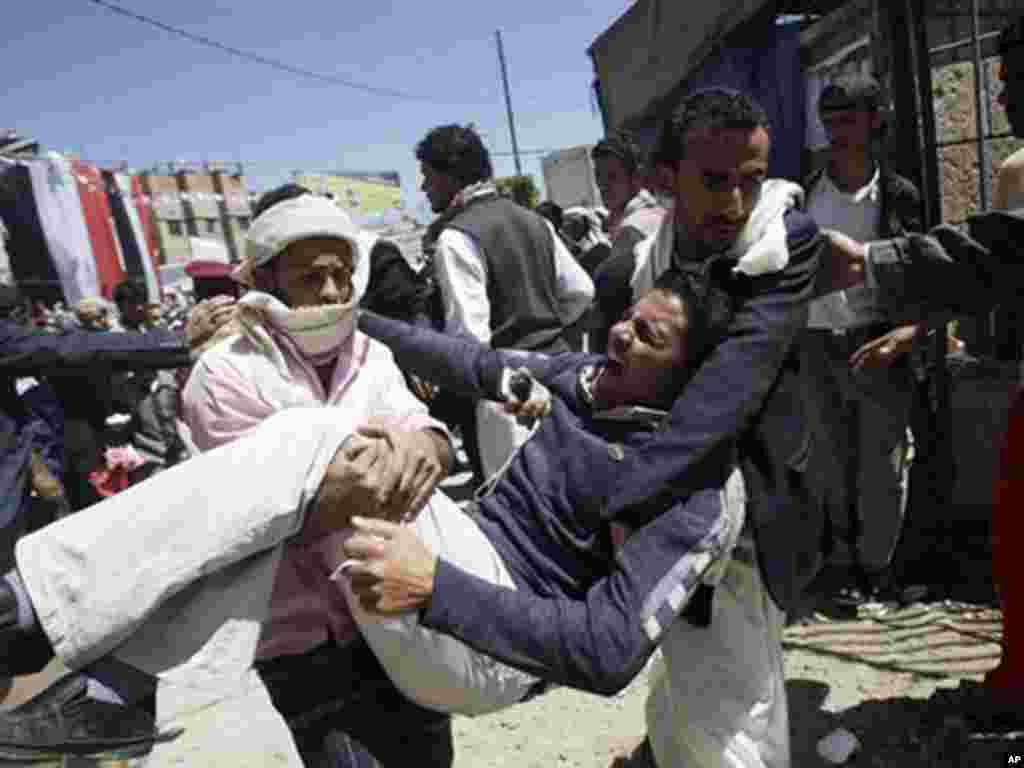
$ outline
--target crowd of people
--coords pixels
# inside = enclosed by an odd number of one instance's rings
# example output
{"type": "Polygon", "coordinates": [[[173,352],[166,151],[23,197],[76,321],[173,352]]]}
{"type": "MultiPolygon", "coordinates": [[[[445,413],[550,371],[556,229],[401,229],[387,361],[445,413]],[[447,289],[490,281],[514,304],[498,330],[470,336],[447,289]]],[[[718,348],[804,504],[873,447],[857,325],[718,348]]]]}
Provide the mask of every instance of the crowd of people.
{"type": "MultiPolygon", "coordinates": [[[[764,110],[744,93],[718,87],[692,93],[665,123],[649,154],[627,133],[607,136],[592,151],[605,212],[526,209],[497,193],[489,153],[471,126],[433,128],[414,149],[435,219],[424,236],[425,267],[412,267],[393,242],[359,228],[334,202],[290,183],[257,201],[242,263],[191,262],[192,291],[150,303],[144,285],[128,279],[110,297],[46,309],[10,285],[0,287],[0,514],[4,562],[0,586],[0,675],[33,674],[57,658],[73,672],[0,719],[0,762],[26,763],[62,754],[148,757],[146,765],[451,766],[451,715],[484,713],[527,702],[554,683],[610,695],[627,685],[660,649],[651,677],[643,755],[659,768],[785,768],[791,764],[782,629],[827,562],[848,569],[850,578],[833,600],[913,600],[892,561],[905,518],[911,444],[925,440],[911,417],[923,344],[946,317],[1015,300],[1023,282],[1011,258],[1024,238],[1024,211],[988,213],[971,219],[969,235],[947,226],[922,233],[919,192],[885,164],[886,99],[874,78],[838,77],[822,93],[817,107],[831,143],[826,164],[801,183],[767,177],[772,130],[764,110]],[[438,485],[458,464],[463,446],[477,493],[457,505],[438,485]]],[[[1022,407],[1016,401],[993,510],[993,568],[1004,615],[1003,657],[985,689],[999,710],[1020,713],[1024,688],[1019,647],[1020,579],[1012,564],[1022,407]]],[[[1000,36],[1004,104],[1015,132],[1024,139],[1024,17],[1000,36]]],[[[997,197],[1012,209],[1024,194],[1018,154],[1006,162],[997,197]]]]}

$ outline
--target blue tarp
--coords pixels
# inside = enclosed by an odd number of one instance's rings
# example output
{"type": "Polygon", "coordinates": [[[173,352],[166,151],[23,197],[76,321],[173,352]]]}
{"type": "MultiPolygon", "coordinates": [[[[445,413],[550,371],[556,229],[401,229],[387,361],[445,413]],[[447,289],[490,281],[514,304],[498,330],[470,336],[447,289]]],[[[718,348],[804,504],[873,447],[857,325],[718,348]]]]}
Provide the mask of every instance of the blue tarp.
{"type": "MultiPolygon", "coordinates": [[[[768,113],[772,129],[772,147],[769,169],[770,176],[800,181],[802,173],[802,159],[806,130],[806,90],[800,62],[799,23],[780,23],[769,19],[758,23],[749,22],[733,32],[727,40],[727,45],[708,58],[689,80],[687,93],[714,86],[724,86],[748,93],[759,101],[768,113]]],[[[644,146],[652,146],[655,140],[660,119],[638,127],[637,132],[644,146]]]]}

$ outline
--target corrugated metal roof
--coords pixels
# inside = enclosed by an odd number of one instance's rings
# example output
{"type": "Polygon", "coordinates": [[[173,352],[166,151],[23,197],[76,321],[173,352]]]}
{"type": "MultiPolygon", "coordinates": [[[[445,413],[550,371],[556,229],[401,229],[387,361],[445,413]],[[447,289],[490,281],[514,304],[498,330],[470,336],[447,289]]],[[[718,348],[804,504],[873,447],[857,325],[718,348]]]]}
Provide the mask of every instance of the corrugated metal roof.
{"type": "Polygon", "coordinates": [[[696,68],[727,34],[773,0],[726,0],[716,3],[686,3],[675,0],[638,0],[632,7],[595,40],[588,50],[601,86],[601,99],[607,125],[612,129],[644,113],[667,95],[696,68]]]}

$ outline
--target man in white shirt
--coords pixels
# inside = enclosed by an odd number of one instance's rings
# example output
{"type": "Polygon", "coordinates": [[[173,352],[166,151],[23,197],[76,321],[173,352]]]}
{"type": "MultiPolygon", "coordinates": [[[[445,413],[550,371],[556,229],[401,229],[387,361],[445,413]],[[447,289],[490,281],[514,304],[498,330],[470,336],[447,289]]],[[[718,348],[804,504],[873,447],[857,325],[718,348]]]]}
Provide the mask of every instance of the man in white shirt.
{"type": "MultiPolygon", "coordinates": [[[[488,346],[554,354],[570,351],[564,333],[584,312],[595,296],[592,282],[545,219],[496,193],[490,155],[472,126],[446,125],[433,129],[415,148],[423,178],[422,188],[438,218],[432,223],[427,236],[427,250],[432,252],[433,266],[444,309],[444,330],[453,334],[470,336],[488,346]]],[[[508,414],[488,403],[476,404],[476,435],[479,460],[478,471],[486,478],[499,469],[528,433],[508,414]]]]}
{"type": "MultiPolygon", "coordinates": [[[[875,304],[866,287],[860,286],[824,296],[811,303],[807,332],[801,344],[809,410],[815,423],[814,452],[832,518],[835,562],[852,565],[860,583],[853,589],[845,590],[842,597],[857,601],[891,587],[890,563],[902,529],[906,506],[909,463],[908,424],[914,388],[907,356],[920,329],[915,324],[894,328],[875,304]]],[[[880,84],[868,75],[856,74],[839,77],[824,89],[817,106],[830,141],[829,164],[806,181],[807,210],[823,229],[837,231],[861,243],[920,230],[920,196],[914,184],[880,166],[876,143],[884,135],[880,84]]]]}

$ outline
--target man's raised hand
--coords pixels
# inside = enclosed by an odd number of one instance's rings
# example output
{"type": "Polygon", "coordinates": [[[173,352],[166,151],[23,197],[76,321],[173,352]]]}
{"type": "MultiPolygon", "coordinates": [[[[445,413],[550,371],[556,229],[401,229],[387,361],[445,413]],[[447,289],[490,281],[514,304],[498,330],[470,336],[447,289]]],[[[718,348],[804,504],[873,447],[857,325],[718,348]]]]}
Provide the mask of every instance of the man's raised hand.
{"type": "Polygon", "coordinates": [[[506,412],[515,415],[518,421],[525,426],[529,426],[550,413],[552,400],[549,390],[532,376],[527,368],[519,368],[510,370],[507,383],[508,391],[504,393],[506,398],[503,407],[506,412]]]}
{"type": "Polygon", "coordinates": [[[867,246],[838,231],[830,230],[821,230],[830,245],[824,251],[816,278],[815,295],[820,296],[854,287],[864,282],[866,275],[867,246]]]}
{"type": "Polygon", "coordinates": [[[237,309],[236,300],[226,296],[217,296],[202,301],[195,305],[190,312],[185,327],[185,333],[189,346],[193,349],[197,349],[211,339],[218,330],[232,320],[235,316],[237,309]]]}

